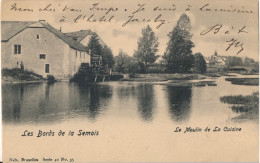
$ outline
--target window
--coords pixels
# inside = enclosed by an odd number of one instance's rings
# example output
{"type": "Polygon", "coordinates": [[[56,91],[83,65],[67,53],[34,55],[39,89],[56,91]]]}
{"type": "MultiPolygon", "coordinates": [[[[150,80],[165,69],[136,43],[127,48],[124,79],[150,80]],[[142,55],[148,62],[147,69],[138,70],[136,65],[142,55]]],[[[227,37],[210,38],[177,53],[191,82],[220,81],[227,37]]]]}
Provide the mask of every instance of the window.
{"type": "Polygon", "coordinates": [[[21,54],[21,45],[14,45],[14,54],[21,54]]]}
{"type": "Polygon", "coordinates": [[[45,54],[41,54],[40,53],[39,58],[45,60],[46,59],[46,55],[45,54]]]}
{"type": "Polygon", "coordinates": [[[84,54],[84,60],[85,58],[85,52],[84,54]]]}
{"type": "Polygon", "coordinates": [[[81,58],[81,51],[80,53],[80,60],[81,58]]]}
{"type": "Polygon", "coordinates": [[[49,73],[50,71],[50,65],[49,64],[45,64],[45,73],[49,73]]]}
{"type": "Polygon", "coordinates": [[[40,38],[38,34],[36,37],[38,40],[40,38]]]}
{"type": "Polygon", "coordinates": [[[77,59],[77,51],[75,51],[76,52],[75,55],[77,59]]]}

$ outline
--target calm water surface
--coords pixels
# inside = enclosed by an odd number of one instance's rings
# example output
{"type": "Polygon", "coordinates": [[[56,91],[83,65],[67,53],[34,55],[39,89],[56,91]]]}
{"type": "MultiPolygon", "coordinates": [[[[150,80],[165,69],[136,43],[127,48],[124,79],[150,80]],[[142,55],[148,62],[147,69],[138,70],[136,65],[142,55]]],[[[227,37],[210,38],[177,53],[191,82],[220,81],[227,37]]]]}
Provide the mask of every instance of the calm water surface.
{"type": "Polygon", "coordinates": [[[190,162],[209,162],[213,160],[217,162],[234,162],[238,160],[246,162],[256,162],[259,158],[259,139],[258,124],[257,120],[247,120],[241,123],[231,119],[241,114],[233,111],[229,105],[220,102],[220,97],[226,95],[249,95],[258,90],[258,86],[245,86],[233,85],[229,82],[225,81],[225,77],[215,78],[217,86],[197,87],[172,86],[161,83],[117,82],[106,82],[88,85],[81,85],[73,83],[59,82],[52,84],[8,84],[2,85],[3,124],[3,157],[5,161],[12,157],[23,158],[40,158],[44,157],[59,158],[63,157],[74,158],[75,162],[179,162],[183,161],[190,162]],[[176,126],[184,129],[188,127],[212,128],[210,132],[190,133],[175,133],[176,126]],[[217,126],[221,128],[225,126],[242,128],[242,132],[223,132],[213,133],[212,129],[217,126]],[[88,131],[99,131],[99,136],[77,136],[79,130],[88,131]],[[46,132],[55,132],[56,136],[36,137],[39,130],[46,132]],[[26,130],[33,132],[34,136],[21,136],[26,130]],[[66,136],[58,136],[60,130],[66,131],[66,136]],[[74,131],[76,136],[68,136],[69,131],[74,131]]]}
{"type": "Polygon", "coordinates": [[[233,118],[239,115],[239,113],[233,112],[228,104],[224,104],[219,101],[220,97],[226,95],[248,95],[258,90],[258,86],[247,86],[233,85],[224,79],[226,77],[221,77],[216,79],[217,86],[200,87],[178,86],[172,86],[163,84],[132,82],[106,82],[95,84],[80,84],[64,82],[59,82],[52,84],[43,83],[41,84],[6,84],[2,85],[3,99],[3,122],[9,124],[39,124],[58,123],[75,120],[88,121],[92,123],[99,121],[108,122],[116,119],[119,123],[123,123],[127,121],[133,121],[141,125],[147,123],[194,123],[199,122],[216,123],[227,123],[233,118]]]}

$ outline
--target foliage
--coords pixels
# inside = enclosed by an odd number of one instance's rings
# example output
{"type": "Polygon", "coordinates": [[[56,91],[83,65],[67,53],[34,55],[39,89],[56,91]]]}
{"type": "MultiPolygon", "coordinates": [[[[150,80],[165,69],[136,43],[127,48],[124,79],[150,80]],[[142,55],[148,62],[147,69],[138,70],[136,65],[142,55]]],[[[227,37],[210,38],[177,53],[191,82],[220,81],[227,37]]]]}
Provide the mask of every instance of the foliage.
{"type": "Polygon", "coordinates": [[[224,96],[220,98],[220,101],[224,103],[233,104],[233,106],[231,106],[232,110],[236,112],[240,112],[242,113],[241,115],[234,118],[232,119],[236,120],[255,119],[259,119],[259,92],[255,92],[251,95],[245,96],[240,95],[236,96],[224,96]]]}
{"type": "Polygon", "coordinates": [[[123,73],[128,73],[133,74],[139,72],[140,74],[142,66],[142,63],[139,62],[135,59],[137,58],[131,57],[127,54],[122,51],[120,51],[118,56],[115,57],[115,62],[114,71],[120,72],[123,73]]]}
{"type": "Polygon", "coordinates": [[[243,64],[246,66],[254,64],[255,61],[253,61],[255,60],[248,57],[245,57],[243,64]]]}
{"type": "Polygon", "coordinates": [[[190,33],[191,25],[189,17],[185,14],[182,14],[176,25],[173,30],[169,35],[169,41],[165,53],[163,57],[165,61],[166,65],[166,68],[167,72],[177,73],[182,72],[187,72],[192,68],[193,62],[192,50],[190,49],[194,47],[193,41],[192,43],[191,39],[192,35],[190,33]]]}
{"type": "Polygon", "coordinates": [[[125,73],[126,65],[129,61],[130,60],[130,56],[122,51],[120,51],[118,55],[118,56],[115,57],[115,61],[114,70],[118,72],[125,73]]]}
{"type": "Polygon", "coordinates": [[[154,63],[159,56],[155,54],[158,52],[158,48],[159,44],[158,39],[155,35],[150,26],[148,25],[146,28],[142,29],[142,35],[138,40],[138,47],[136,51],[135,52],[134,56],[137,60],[145,65],[145,72],[147,69],[149,64],[154,63]]]}
{"type": "Polygon", "coordinates": [[[231,56],[233,57],[228,57],[227,59],[227,63],[228,67],[238,66],[242,66],[243,64],[243,62],[241,58],[239,57],[231,56]]]}
{"type": "Polygon", "coordinates": [[[102,59],[102,65],[108,68],[112,68],[115,62],[114,63],[114,59],[113,54],[111,49],[105,45],[104,47],[100,44],[98,35],[95,32],[91,37],[89,42],[88,44],[88,48],[91,52],[90,51],[90,55],[101,55],[102,59]]]}
{"type": "Polygon", "coordinates": [[[101,54],[102,58],[102,62],[103,66],[108,66],[106,67],[111,68],[113,67],[115,63],[114,59],[113,54],[110,48],[106,46],[105,45],[102,49],[101,54]]]}
{"type": "Polygon", "coordinates": [[[253,67],[252,72],[254,72],[258,73],[259,71],[259,62],[254,62],[256,63],[252,64],[253,67]]]}
{"type": "Polygon", "coordinates": [[[140,72],[140,65],[136,59],[132,57],[130,57],[129,61],[127,63],[125,68],[125,72],[133,75],[134,74],[138,72],[140,72]]]}
{"type": "Polygon", "coordinates": [[[199,73],[205,73],[207,68],[205,59],[204,58],[202,54],[201,53],[198,53],[194,54],[194,72],[199,73]]]}
{"type": "Polygon", "coordinates": [[[47,75],[47,81],[50,83],[56,82],[57,81],[53,75],[47,75]]]}
{"type": "Polygon", "coordinates": [[[150,65],[147,71],[147,73],[164,73],[165,71],[165,65],[162,63],[155,63],[151,65],[150,65]]]}
{"type": "Polygon", "coordinates": [[[90,55],[101,55],[102,50],[102,46],[99,41],[98,35],[95,33],[91,36],[89,43],[88,44],[88,49],[91,50],[90,55]]]}

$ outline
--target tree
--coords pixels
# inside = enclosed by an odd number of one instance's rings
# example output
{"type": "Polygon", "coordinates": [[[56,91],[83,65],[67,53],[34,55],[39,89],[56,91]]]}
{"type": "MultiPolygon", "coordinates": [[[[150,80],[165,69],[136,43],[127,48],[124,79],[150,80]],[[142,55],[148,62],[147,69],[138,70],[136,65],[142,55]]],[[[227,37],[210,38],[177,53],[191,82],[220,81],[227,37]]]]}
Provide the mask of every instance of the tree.
{"type": "Polygon", "coordinates": [[[118,56],[115,57],[115,65],[114,67],[115,71],[124,73],[126,72],[126,68],[127,62],[131,61],[130,60],[130,56],[129,56],[121,50],[120,51],[118,55],[118,56]]]}
{"type": "Polygon", "coordinates": [[[118,55],[118,56],[115,57],[115,63],[114,70],[118,72],[124,73],[128,73],[133,74],[137,72],[140,72],[140,66],[136,58],[135,57],[131,57],[125,53],[121,50],[118,55]]]}
{"type": "Polygon", "coordinates": [[[90,54],[91,56],[96,55],[100,55],[102,58],[102,65],[109,68],[112,68],[114,64],[114,60],[112,50],[108,47],[105,45],[104,47],[100,44],[98,35],[95,32],[90,38],[90,40],[88,44],[89,51],[90,50],[91,50],[90,54]]]}
{"type": "Polygon", "coordinates": [[[102,49],[101,54],[102,58],[102,62],[103,66],[105,66],[109,68],[112,68],[115,62],[113,56],[113,54],[110,48],[105,45],[102,49]]]}
{"type": "Polygon", "coordinates": [[[98,35],[95,33],[91,36],[89,43],[88,44],[88,49],[91,50],[90,55],[101,55],[102,50],[102,46],[99,41],[98,35]]]}
{"type": "Polygon", "coordinates": [[[158,48],[159,44],[158,39],[155,35],[155,34],[152,30],[150,26],[148,25],[146,28],[142,29],[142,35],[138,40],[138,47],[136,51],[135,52],[134,57],[138,59],[137,60],[145,65],[145,72],[147,69],[149,64],[154,63],[159,56],[155,54],[158,52],[158,48]]]}
{"type": "Polygon", "coordinates": [[[246,66],[254,64],[254,59],[247,57],[245,57],[243,64],[246,66]]]}
{"type": "Polygon", "coordinates": [[[198,53],[194,54],[194,72],[199,73],[205,73],[207,68],[205,59],[204,58],[202,54],[201,53],[198,53]]]}
{"type": "Polygon", "coordinates": [[[243,65],[242,59],[239,57],[231,56],[233,57],[228,57],[227,59],[227,63],[228,67],[239,66],[243,65]]]}
{"type": "Polygon", "coordinates": [[[193,42],[191,40],[192,35],[190,33],[191,25],[189,17],[185,14],[182,14],[176,25],[171,33],[169,33],[169,42],[163,57],[166,63],[166,70],[169,72],[175,73],[184,72],[188,72],[192,67],[194,60],[192,53],[192,50],[191,50],[194,46],[193,42]]]}
{"type": "Polygon", "coordinates": [[[138,72],[140,72],[140,65],[139,65],[137,60],[135,59],[137,58],[131,57],[130,57],[125,66],[125,72],[131,74],[132,75],[138,72]]]}

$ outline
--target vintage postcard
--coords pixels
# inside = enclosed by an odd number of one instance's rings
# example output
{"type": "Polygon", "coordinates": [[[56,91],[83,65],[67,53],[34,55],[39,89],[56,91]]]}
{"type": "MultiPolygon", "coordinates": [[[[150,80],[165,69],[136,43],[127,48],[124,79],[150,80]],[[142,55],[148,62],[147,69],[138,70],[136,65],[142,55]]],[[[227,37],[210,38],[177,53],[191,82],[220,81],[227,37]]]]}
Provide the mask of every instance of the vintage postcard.
{"type": "Polygon", "coordinates": [[[2,108],[2,148],[3,162],[14,163],[18,162],[61,163],[152,162],[259,162],[259,34],[258,28],[259,12],[257,0],[166,0],[160,1],[150,0],[1,0],[1,70],[2,108]]]}

